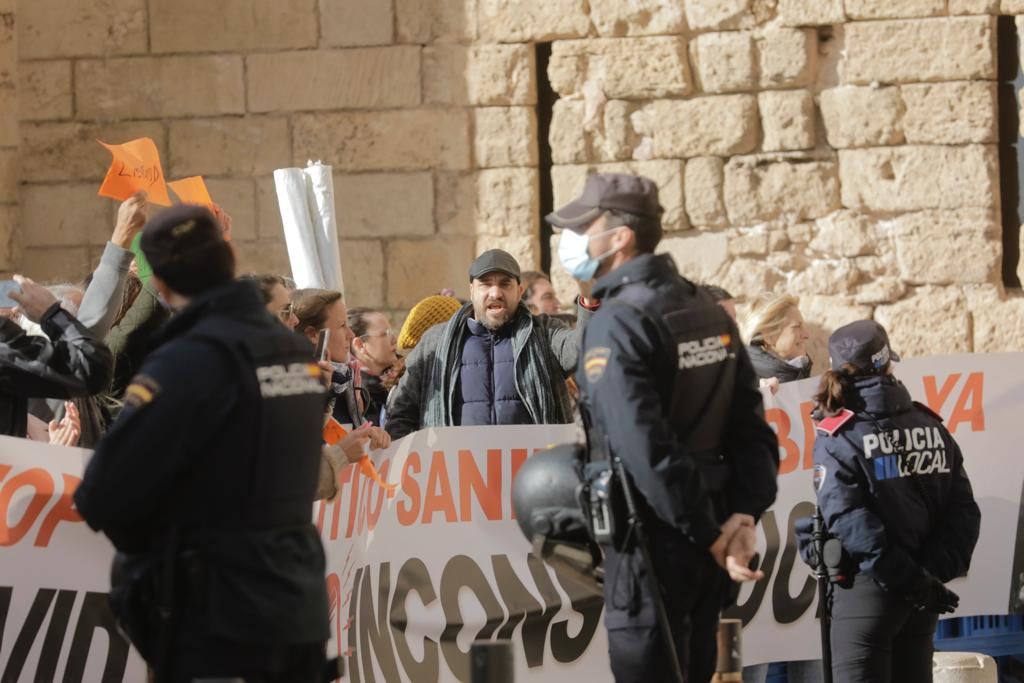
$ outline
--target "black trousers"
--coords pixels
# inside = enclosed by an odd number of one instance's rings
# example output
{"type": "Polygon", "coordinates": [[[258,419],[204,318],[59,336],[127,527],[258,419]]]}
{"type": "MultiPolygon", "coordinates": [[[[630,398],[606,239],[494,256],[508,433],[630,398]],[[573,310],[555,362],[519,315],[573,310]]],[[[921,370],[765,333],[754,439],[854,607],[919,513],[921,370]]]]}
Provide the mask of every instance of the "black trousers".
{"type": "MultiPolygon", "coordinates": [[[[717,625],[728,585],[728,577],[716,564],[707,549],[698,548],[684,538],[674,535],[656,535],[650,543],[657,576],[661,584],[676,648],[687,683],[708,683],[715,671],[717,625]]],[[[611,667],[616,683],[673,683],[673,670],[659,626],[645,566],[639,548],[621,555],[610,547],[605,547],[605,622],[608,633],[611,667]]]]}
{"type": "Polygon", "coordinates": [[[917,611],[901,597],[885,591],[870,577],[858,573],[851,588],[846,589],[836,586],[833,593],[831,634],[833,683],[932,683],[933,640],[938,617],[935,613],[917,611]]]}

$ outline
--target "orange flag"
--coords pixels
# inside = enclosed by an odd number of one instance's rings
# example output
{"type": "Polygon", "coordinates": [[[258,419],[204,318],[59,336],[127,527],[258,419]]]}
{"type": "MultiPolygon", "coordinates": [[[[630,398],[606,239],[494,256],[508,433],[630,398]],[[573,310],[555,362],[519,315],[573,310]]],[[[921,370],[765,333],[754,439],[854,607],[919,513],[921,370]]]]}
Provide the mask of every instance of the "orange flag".
{"type": "MultiPolygon", "coordinates": [[[[387,492],[389,498],[395,496],[397,489],[397,484],[388,484],[381,476],[368,455],[364,455],[357,463],[363,475],[370,479],[387,492]]],[[[328,417],[323,430],[323,441],[329,445],[333,445],[337,443],[349,433],[342,426],[334,417],[328,417]]]]}
{"type": "Polygon", "coordinates": [[[169,186],[183,203],[202,205],[210,207],[213,203],[202,176],[194,176],[168,183],[169,186]]]}
{"type": "Polygon", "coordinates": [[[158,151],[154,142],[149,138],[140,138],[123,144],[111,145],[98,140],[113,156],[112,162],[99,191],[99,195],[122,201],[126,200],[140,190],[147,192],[149,202],[165,206],[171,205],[158,151]]]}

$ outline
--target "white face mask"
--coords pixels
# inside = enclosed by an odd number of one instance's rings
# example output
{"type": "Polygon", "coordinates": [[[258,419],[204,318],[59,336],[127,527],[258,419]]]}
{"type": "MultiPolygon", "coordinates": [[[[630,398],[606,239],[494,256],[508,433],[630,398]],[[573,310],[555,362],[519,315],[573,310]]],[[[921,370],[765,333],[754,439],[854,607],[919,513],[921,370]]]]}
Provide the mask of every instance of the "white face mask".
{"type": "Polygon", "coordinates": [[[588,252],[589,242],[594,238],[617,230],[625,226],[618,226],[593,235],[582,235],[567,229],[562,231],[559,243],[558,252],[559,259],[567,271],[576,279],[582,281],[588,281],[593,279],[602,261],[614,254],[619,249],[613,249],[597,257],[591,257],[588,252]]]}

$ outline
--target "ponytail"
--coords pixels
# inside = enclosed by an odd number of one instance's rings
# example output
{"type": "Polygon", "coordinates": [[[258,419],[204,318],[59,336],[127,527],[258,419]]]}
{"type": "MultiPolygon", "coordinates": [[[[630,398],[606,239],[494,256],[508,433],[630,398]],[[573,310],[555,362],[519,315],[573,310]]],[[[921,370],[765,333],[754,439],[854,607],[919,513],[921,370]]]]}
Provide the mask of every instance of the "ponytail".
{"type": "Polygon", "coordinates": [[[850,364],[845,364],[839,368],[826,371],[821,378],[818,392],[814,397],[818,409],[826,416],[836,415],[846,407],[844,392],[856,374],[861,374],[856,367],[850,364]]]}

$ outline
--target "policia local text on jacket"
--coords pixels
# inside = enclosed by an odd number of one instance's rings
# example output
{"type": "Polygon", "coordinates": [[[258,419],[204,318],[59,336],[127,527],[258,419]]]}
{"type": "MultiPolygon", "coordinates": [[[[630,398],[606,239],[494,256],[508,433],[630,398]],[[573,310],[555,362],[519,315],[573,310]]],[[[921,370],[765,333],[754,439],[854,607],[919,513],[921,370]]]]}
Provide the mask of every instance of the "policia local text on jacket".
{"type": "Polygon", "coordinates": [[[9,318],[0,318],[0,434],[22,437],[26,434],[29,398],[65,398],[94,395],[104,389],[110,379],[113,363],[110,351],[74,317],[55,302],[40,319],[41,327],[48,337],[30,336],[9,318]]]}
{"type": "Polygon", "coordinates": [[[829,341],[833,369],[850,360],[850,348],[861,348],[860,357],[885,360],[877,369],[870,368],[870,360],[857,364],[869,369],[843,379],[843,411],[819,422],[814,450],[819,505],[827,530],[840,540],[856,574],[851,585],[834,585],[832,603],[832,664],[835,682],[857,681],[915,683],[931,681],[933,637],[939,611],[953,611],[957,598],[940,585],[967,573],[980,528],[980,511],[975,501],[959,447],[936,414],[912,400],[905,386],[889,373],[890,352],[886,332],[874,321],[858,321],[837,330],[829,341]],[[836,344],[848,340],[845,360],[836,344]]]}
{"type": "MultiPolygon", "coordinates": [[[[154,348],[126,392],[126,407],[96,450],[74,500],[90,527],[105,532],[119,551],[161,564],[169,537],[181,537],[176,569],[169,680],[224,676],[256,677],[260,680],[315,680],[323,663],[328,627],[323,550],[310,513],[320,465],[322,416],[325,397],[309,344],[290,333],[267,313],[253,285],[233,282],[193,295],[189,304],[160,331],[154,348]]],[[[156,220],[169,230],[179,225],[215,229],[208,211],[194,207],[174,207],[157,216],[143,233],[143,248],[158,277],[160,260],[147,247],[147,233],[156,220]]],[[[152,664],[154,642],[140,644],[140,650],[152,664]]]]}

